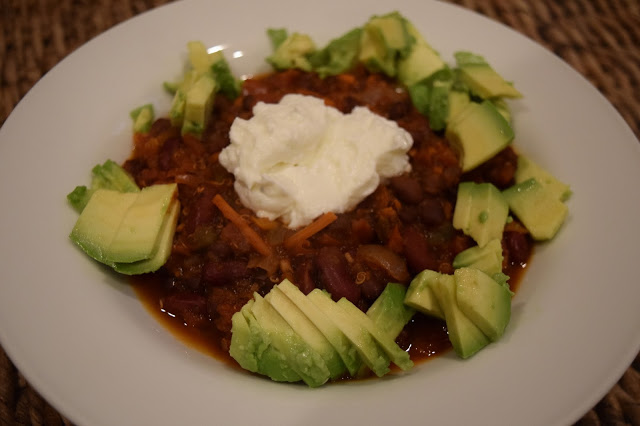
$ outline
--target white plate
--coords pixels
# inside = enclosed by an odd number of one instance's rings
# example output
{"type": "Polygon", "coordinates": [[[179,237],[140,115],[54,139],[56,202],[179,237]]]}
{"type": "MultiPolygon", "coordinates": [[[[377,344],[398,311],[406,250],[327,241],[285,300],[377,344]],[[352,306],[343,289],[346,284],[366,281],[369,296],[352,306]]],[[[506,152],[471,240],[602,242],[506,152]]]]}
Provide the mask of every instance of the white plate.
{"type": "Polygon", "coordinates": [[[202,0],[176,3],[142,15],[101,35],[62,61],[29,92],[0,130],[0,271],[0,341],[15,364],[47,399],[72,420],[84,425],[257,424],[267,425],[390,424],[397,422],[447,424],[559,425],[575,421],[610,389],[640,348],[640,287],[636,276],[640,218],[640,196],[634,185],[640,181],[640,144],[610,104],[580,76],[546,50],[505,27],[454,6],[426,1],[399,0],[388,6],[371,4],[365,0],[308,2],[285,0],[222,3],[202,0]],[[169,102],[160,84],[179,75],[187,40],[200,39],[208,46],[223,45],[235,71],[248,74],[265,68],[262,61],[269,49],[265,28],[282,26],[312,35],[319,45],[391,7],[402,11],[449,61],[454,50],[467,49],[484,55],[526,95],[522,101],[514,102],[516,146],[573,186],[569,220],[555,240],[537,251],[514,302],[514,315],[505,338],[465,362],[448,355],[417,367],[407,374],[374,381],[327,386],[317,389],[271,383],[234,370],[178,342],[146,312],[125,282],[82,255],[67,239],[76,217],[64,198],[75,185],[88,183],[90,168],[108,158],[124,161],[131,147],[129,110],[151,100],[164,112],[169,102]]]}

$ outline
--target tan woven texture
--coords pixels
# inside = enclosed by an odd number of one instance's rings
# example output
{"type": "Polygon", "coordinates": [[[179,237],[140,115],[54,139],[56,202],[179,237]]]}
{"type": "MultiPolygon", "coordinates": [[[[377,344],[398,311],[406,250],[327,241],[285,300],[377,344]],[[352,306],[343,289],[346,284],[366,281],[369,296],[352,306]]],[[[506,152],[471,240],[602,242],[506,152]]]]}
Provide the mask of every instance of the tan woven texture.
{"type": "MultiPolygon", "coordinates": [[[[640,0],[453,0],[457,4],[476,11],[511,27],[543,45],[563,59],[595,85],[617,109],[635,133],[640,139],[640,0]]],[[[161,0],[0,0],[0,125],[4,122],[18,102],[41,77],[67,55],[90,39],[118,23],[169,1],[161,0]]],[[[0,425],[55,425],[70,424],[31,387],[0,348],[0,425]]],[[[621,379],[601,401],[579,421],[578,425],[640,425],[640,357],[637,357],[621,379]]]]}

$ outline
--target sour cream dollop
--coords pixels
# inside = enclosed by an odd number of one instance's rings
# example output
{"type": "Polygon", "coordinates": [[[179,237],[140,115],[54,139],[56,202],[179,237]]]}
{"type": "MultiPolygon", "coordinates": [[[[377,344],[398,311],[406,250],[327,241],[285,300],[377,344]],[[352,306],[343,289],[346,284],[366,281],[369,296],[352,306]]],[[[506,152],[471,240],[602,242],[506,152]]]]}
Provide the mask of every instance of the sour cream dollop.
{"type": "Polygon", "coordinates": [[[219,162],[236,177],[234,187],[243,204],[254,211],[257,216],[273,220],[280,219],[290,228],[294,229],[308,224],[323,213],[329,212],[340,213],[350,210],[375,190],[382,180],[411,170],[407,153],[413,143],[412,136],[395,122],[371,112],[367,107],[357,107],[349,114],[344,114],[335,108],[326,106],[323,100],[312,96],[288,94],[277,104],[257,103],[253,110],[253,117],[248,120],[236,118],[230,129],[230,145],[220,153],[219,162]]]}

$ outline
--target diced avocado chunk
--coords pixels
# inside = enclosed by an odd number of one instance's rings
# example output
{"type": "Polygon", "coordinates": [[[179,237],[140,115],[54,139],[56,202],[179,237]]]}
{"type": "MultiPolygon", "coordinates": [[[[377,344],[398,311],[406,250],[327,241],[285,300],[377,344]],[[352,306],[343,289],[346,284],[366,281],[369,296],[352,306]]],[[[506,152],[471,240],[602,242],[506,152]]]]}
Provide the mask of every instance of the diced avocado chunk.
{"type": "Polygon", "coordinates": [[[502,272],[503,254],[502,249],[501,240],[496,238],[488,242],[484,247],[476,246],[471,247],[459,253],[454,259],[452,265],[455,269],[466,267],[478,269],[490,276],[502,272]]]}
{"type": "Polygon", "coordinates": [[[330,378],[334,379],[343,375],[346,370],[345,366],[336,350],[322,333],[297,305],[290,300],[276,285],[264,298],[283,318],[296,333],[312,348],[323,358],[330,373],[330,378]]]}
{"type": "Polygon", "coordinates": [[[463,83],[467,85],[474,94],[484,99],[503,97],[518,98],[523,96],[511,83],[504,80],[501,75],[494,70],[481,56],[475,55],[468,52],[455,52],[455,56],[459,72],[459,77],[463,83]]]}
{"type": "Polygon", "coordinates": [[[350,315],[329,296],[318,289],[314,289],[306,297],[320,309],[325,312],[338,328],[340,328],[356,348],[361,358],[364,362],[377,376],[381,377],[390,371],[389,366],[390,360],[385,352],[380,349],[370,332],[361,325],[353,322],[350,315]]]}
{"type": "Polygon", "coordinates": [[[408,32],[413,37],[415,41],[412,45],[409,53],[398,61],[398,80],[408,87],[426,80],[430,78],[443,69],[447,68],[446,64],[439,55],[423,38],[411,23],[407,23],[408,32]]]}
{"type": "Polygon", "coordinates": [[[408,352],[402,350],[388,334],[384,332],[375,325],[369,316],[355,306],[347,298],[342,298],[336,304],[343,309],[349,315],[353,322],[359,325],[369,332],[374,339],[389,357],[391,361],[401,369],[406,371],[414,366],[408,352]]]}
{"type": "Polygon", "coordinates": [[[101,165],[96,165],[92,170],[92,179],[90,187],[82,186],[77,186],[72,192],[67,195],[67,199],[75,210],[81,213],[84,208],[93,194],[98,189],[108,189],[120,192],[139,192],[140,190],[135,181],[124,169],[112,160],[108,160],[101,165]]]}
{"type": "Polygon", "coordinates": [[[366,313],[373,322],[376,327],[393,339],[396,339],[404,327],[411,319],[415,313],[415,309],[405,304],[404,302],[407,289],[404,285],[397,283],[388,283],[384,290],[369,308],[366,313]]]}
{"type": "Polygon", "coordinates": [[[398,12],[394,12],[381,16],[372,16],[364,26],[362,32],[359,59],[369,70],[376,72],[382,72],[387,75],[392,77],[396,76],[398,60],[408,55],[412,47],[415,43],[415,39],[409,31],[408,22],[398,12]]]}
{"type": "Polygon", "coordinates": [[[455,119],[455,118],[471,101],[470,97],[468,92],[453,89],[448,92],[448,103],[449,107],[447,119],[447,123],[455,119]]]}
{"type": "Polygon", "coordinates": [[[133,127],[133,131],[136,133],[148,133],[153,123],[155,117],[153,105],[151,104],[145,104],[135,109],[130,112],[130,116],[134,122],[133,127]]]}
{"type": "Polygon", "coordinates": [[[212,74],[217,83],[217,87],[219,87],[219,91],[229,99],[235,99],[240,95],[241,85],[241,81],[236,78],[232,73],[227,61],[221,56],[220,59],[213,63],[210,68],[212,74]]]}
{"type": "Polygon", "coordinates": [[[336,75],[347,71],[351,69],[358,58],[362,29],[356,28],[338,38],[331,40],[326,47],[313,53],[309,56],[309,60],[314,70],[323,78],[330,75],[336,75]]]}
{"type": "Polygon", "coordinates": [[[419,273],[411,282],[407,290],[404,302],[407,305],[423,313],[437,318],[444,319],[444,313],[441,308],[432,287],[440,278],[441,274],[435,271],[427,269],[419,273]]]}
{"type": "Polygon", "coordinates": [[[184,119],[182,127],[182,133],[200,136],[206,128],[210,116],[213,103],[213,98],[218,85],[211,73],[205,73],[198,78],[189,89],[186,94],[184,110],[184,119]]]}
{"type": "Polygon", "coordinates": [[[463,173],[471,170],[494,156],[511,143],[514,137],[513,129],[490,101],[479,103],[471,102],[450,121],[446,130],[446,137],[457,148],[461,155],[461,165],[463,173]]]}
{"type": "Polygon", "coordinates": [[[157,250],[157,240],[163,226],[166,222],[167,213],[177,194],[177,184],[171,184],[155,185],[144,188],[138,193],[135,201],[127,210],[109,247],[111,254],[108,260],[112,262],[134,262],[151,258],[157,250]]]}
{"type": "Polygon", "coordinates": [[[316,51],[316,47],[313,41],[308,35],[302,34],[296,32],[288,36],[285,40],[280,43],[272,54],[266,58],[267,62],[272,65],[275,69],[280,70],[296,68],[306,71],[311,71],[312,67],[307,56],[316,51]]]}
{"type": "Polygon", "coordinates": [[[284,354],[274,347],[268,334],[260,325],[252,311],[254,300],[250,300],[240,311],[249,327],[250,335],[247,344],[247,354],[233,356],[239,363],[241,361],[250,367],[254,366],[253,359],[255,362],[256,370],[246,369],[267,376],[275,381],[284,382],[297,382],[302,379],[293,369],[284,354]]]}
{"type": "Polygon", "coordinates": [[[449,115],[449,93],[451,90],[452,84],[452,80],[435,80],[432,85],[432,89],[430,95],[429,109],[428,110],[429,122],[431,129],[438,131],[443,130],[446,126],[449,115]]]}
{"type": "Polygon", "coordinates": [[[568,213],[568,209],[566,205],[557,198],[557,193],[547,189],[534,178],[530,178],[503,191],[503,195],[511,209],[527,229],[535,240],[547,240],[554,237],[564,222],[568,213]]]}
{"type": "Polygon", "coordinates": [[[455,270],[454,274],[456,285],[456,295],[458,307],[490,340],[495,341],[502,336],[511,316],[511,292],[505,287],[497,283],[489,276],[480,270],[471,268],[461,268],[455,270]]]}
{"type": "Polygon", "coordinates": [[[481,248],[494,239],[501,240],[504,227],[508,216],[509,208],[507,203],[502,194],[493,184],[487,183],[461,182],[458,188],[457,199],[453,217],[453,226],[474,239],[481,248]]]}
{"type": "Polygon", "coordinates": [[[553,196],[563,202],[569,199],[572,193],[570,186],[562,182],[545,169],[540,166],[527,157],[520,155],[518,158],[518,163],[514,178],[516,183],[520,183],[534,177],[545,189],[553,194],[553,196]]]}
{"type": "Polygon", "coordinates": [[[453,275],[442,275],[434,284],[432,287],[439,304],[443,310],[450,340],[455,351],[461,358],[465,359],[470,357],[489,344],[490,340],[460,309],[457,302],[457,298],[456,283],[453,275]]]}
{"type": "Polygon", "coordinates": [[[136,201],[139,193],[123,193],[114,190],[98,189],[94,193],[78,218],[70,236],[71,240],[75,243],[92,258],[104,264],[111,265],[113,254],[110,249],[120,225],[128,210],[136,201]]]}
{"type": "Polygon", "coordinates": [[[179,213],[180,205],[177,199],[172,202],[168,210],[159,233],[153,252],[154,253],[150,258],[130,263],[113,263],[113,269],[120,273],[128,275],[134,275],[154,272],[164,265],[170,256],[173,243],[173,238],[175,231],[179,213]]]}
{"type": "Polygon", "coordinates": [[[268,28],[267,31],[267,35],[271,42],[272,48],[274,51],[287,39],[288,33],[286,29],[282,28],[268,28]]]}
{"type": "Polygon", "coordinates": [[[270,342],[278,351],[284,355],[292,368],[309,387],[316,387],[322,385],[329,379],[330,373],[322,357],[299,336],[273,307],[259,295],[255,292],[253,305],[251,311],[260,326],[268,336],[270,342]]]}
{"type": "Polygon", "coordinates": [[[349,372],[353,377],[357,373],[361,365],[361,361],[355,347],[338,326],[329,318],[325,312],[320,309],[312,302],[292,283],[286,279],[276,286],[281,291],[311,320],[333,346],[338,353],[349,372]]]}

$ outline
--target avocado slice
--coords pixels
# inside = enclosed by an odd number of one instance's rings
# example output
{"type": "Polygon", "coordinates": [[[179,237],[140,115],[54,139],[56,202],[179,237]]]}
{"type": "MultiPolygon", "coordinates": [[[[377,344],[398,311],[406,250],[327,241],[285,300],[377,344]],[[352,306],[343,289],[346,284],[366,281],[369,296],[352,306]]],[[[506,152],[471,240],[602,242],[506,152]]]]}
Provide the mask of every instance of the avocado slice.
{"type": "Polygon", "coordinates": [[[290,300],[276,285],[272,289],[264,298],[283,318],[296,333],[312,348],[323,358],[330,373],[330,378],[335,379],[343,375],[346,370],[346,367],[336,350],[322,333],[297,305],[290,300]]]}
{"type": "Polygon", "coordinates": [[[153,257],[158,248],[157,241],[166,218],[169,207],[177,196],[177,184],[163,184],[146,187],[138,194],[134,202],[127,210],[109,247],[110,254],[108,258],[110,262],[128,263],[148,259],[153,257]]]}
{"type": "Polygon", "coordinates": [[[258,372],[258,361],[256,355],[256,351],[254,339],[250,329],[249,324],[242,311],[237,311],[232,317],[232,333],[229,353],[238,363],[243,368],[254,373],[258,372]]]}
{"type": "Polygon", "coordinates": [[[320,309],[303,294],[296,285],[286,279],[276,286],[276,287],[290,299],[315,325],[333,346],[340,356],[351,376],[355,376],[359,370],[362,363],[355,347],[338,326],[320,309]]]}
{"type": "Polygon", "coordinates": [[[130,263],[121,263],[117,262],[112,265],[113,269],[120,273],[128,275],[134,275],[147,273],[156,271],[163,265],[164,265],[170,256],[173,244],[173,239],[180,210],[180,206],[179,202],[176,198],[171,204],[161,226],[153,252],[154,253],[150,258],[130,263]]]}
{"type": "Polygon", "coordinates": [[[133,127],[134,133],[148,133],[154,120],[155,115],[153,105],[151,104],[145,104],[135,109],[130,112],[130,116],[134,122],[133,127]]]}
{"type": "Polygon", "coordinates": [[[459,184],[456,203],[454,210],[453,221],[454,228],[462,230],[464,234],[471,236],[481,248],[489,242],[494,239],[501,239],[509,211],[509,207],[501,192],[492,184],[486,183],[463,182],[459,184]]]}
{"type": "Polygon", "coordinates": [[[404,302],[407,305],[423,313],[437,318],[444,319],[444,313],[436,297],[432,287],[440,278],[441,274],[435,271],[427,269],[419,273],[411,282],[407,290],[404,302]]]}
{"type": "Polygon", "coordinates": [[[461,311],[492,341],[498,340],[503,334],[511,316],[511,293],[508,288],[497,283],[488,275],[477,269],[463,267],[454,271],[457,303],[461,311]]]}
{"type": "Polygon", "coordinates": [[[306,296],[312,302],[330,318],[334,323],[350,340],[357,350],[361,358],[364,362],[377,376],[381,377],[390,371],[389,366],[390,361],[386,353],[379,348],[370,332],[361,325],[353,322],[352,318],[344,309],[331,299],[329,295],[322,292],[322,290],[315,289],[306,296]]]}
{"type": "Polygon", "coordinates": [[[570,186],[560,181],[548,171],[534,162],[529,158],[519,154],[517,166],[514,178],[516,183],[521,183],[531,178],[535,178],[546,190],[552,193],[554,197],[564,202],[571,196],[572,192],[570,186]]]}
{"type": "Polygon", "coordinates": [[[376,326],[369,316],[355,306],[347,298],[342,298],[337,302],[337,306],[342,308],[350,317],[353,322],[368,331],[374,339],[389,357],[392,362],[405,371],[413,367],[413,363],[409,356],[409,353],[401,349],[389,335],[376,326]]]}
{"type": "Polygon", "coordinates": [[[104,264],[111,265],[114,254],[111,249],[111,245],[128,210],[135,202],[138,197],[138,193],[123,193],[115,190],[99,189],[94,192],[78,218],[70,235],[71,240],[75,243],[92,258],[104,264]]]}
{"type": "Polygon", "coordinates": [[[327,382],[330,377],[330,373],[323,358],[298,335],[274,308],[257,293],[255,293],[251,311],[269,339],[271,345],[283,355],[292,368],[309,387],[317,387],[327,382]]]}
{"type": "Polygon", "coordinates": [[[455,351],[461,358],[465,359],[470,357],[489,344],[490,340],[460,309],[457,302],[457,298],[456,283],[453,275],[441,275],[440,279],[435,282],[432,287],[439,304],[443,310],[450,340],[455,351]]]}
{"type": "Polygon", "coordinates": [[[249,326],[250,335],[248,339],[246,349],[246,353],[238,354],[234,358],[252,367],[257,366],[257,371],[250,370],[269,377],[274,381],[285,382],[297,382],[303,379],[294,370],[283,353],[273,346],[269,335],[260,325],[252,311],[253,305],[256,302],[252,299],[248,303],[244,305],[240,312],[249,326]]]}
{"type": "Polygon", "coordinates": [[[462,172],[466,172],[473,169],[495,155],[511,143],[514,137],[514,132],[510,125],[489,100],[481,103],[471,102],[449,122],[445,133],[446,137],[460,152],[462,172]]]}
{"type": "Polygon", "coordinates": [[[483,247],[477,246],[471,247],[459,253],[454,259],[452,266],[456,269],[464,267],[468,267],[478,269],[490,276],[502,272],[503,253],[502,250],[501,240],[496,238],[491,240],[483,247]]]}
{"type": "Polygon", "coordinates": [[[510,208],[525,226],[535,240],[547,240],[554,237],[564,222],[568,213],[568,209],[566,205],[557,198],[557,193],[547,189],[534,178],[530,178],[503,191],[503,195],[508,203],[510,208]]]}
{"type": "Polygon", "coordinates": [[[449,91],[448,98],[448,103],[449,107],[447,119],[447,123],[451,122],[471,101],[471,99],[468,92],[459,90],[453,89],[449,91]]]}
{"type": "Polygon", "coordinates": [[[369,308],[366,313],[373,322],[376,327],[391,338],[395,340],[404,327],[411,319],[415,313],[415,309],[405,304],[404,302],[407,289],[404,285],[397,283],[388,283],[384,290],[369,308]]]}

